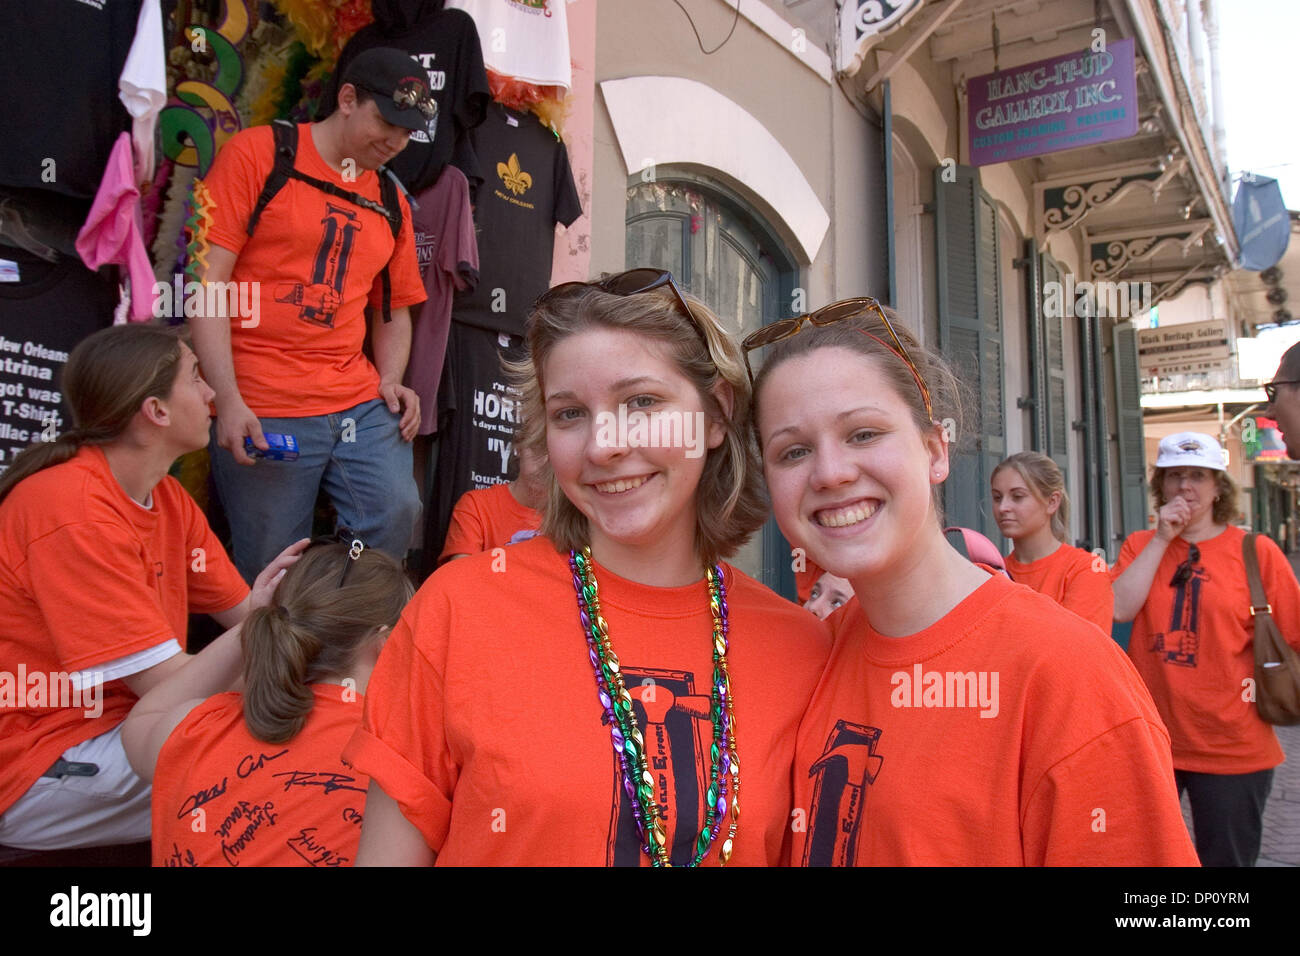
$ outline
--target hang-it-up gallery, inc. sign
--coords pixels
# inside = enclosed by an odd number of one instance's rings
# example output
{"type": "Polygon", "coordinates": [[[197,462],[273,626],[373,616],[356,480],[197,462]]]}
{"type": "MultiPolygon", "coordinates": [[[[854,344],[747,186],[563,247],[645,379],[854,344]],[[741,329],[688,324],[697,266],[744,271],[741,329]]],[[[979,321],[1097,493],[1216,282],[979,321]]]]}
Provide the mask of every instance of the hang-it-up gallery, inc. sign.
{"type": "Polygon", "coordinates": [[[1086,51],[1052,58],[977,77],[968,81],[968,130],[971,165],[982,166],[1135,136],[1139,123],[1133,39],[1123,39],[1109,44],[1104,51],[1086,51]]]}

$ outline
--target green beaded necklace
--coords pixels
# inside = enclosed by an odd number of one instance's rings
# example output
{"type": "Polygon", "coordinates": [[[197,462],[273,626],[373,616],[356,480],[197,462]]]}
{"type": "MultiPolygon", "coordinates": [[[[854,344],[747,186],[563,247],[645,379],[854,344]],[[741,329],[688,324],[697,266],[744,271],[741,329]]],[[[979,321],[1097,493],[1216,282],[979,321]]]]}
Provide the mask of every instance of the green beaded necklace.
{"type": "MultiPolygon", "coordinates": [[[[608,626],[602,614],[589,546],[579,552],[570,550],[570,565],[582,624],[596,678],[599,698],[609,720],[613,745],[621,766],[624,789],[630,799],[643,848],[654,866],[671,866],[664,823],[654,796],[654,779],[648,768],[643,737],[636,722],[631,700],[621,674],[619,661],[610,644],[608,626]]],[[[698,866],[708,853],[720,831],[723,819],[729,816],[728,834],[719,850],[720,865],[726,865],[732,855],[739,816],[738,798],[740,785],[731,684],[727,665],[728,637],[728,611],[721,567],[715,565],[707,571],[713,626],[713,673],[711,695],[712,744],[710,782],[705,794],[706,817],[696,842],[696,853],[688,866],[698,866]]]]}

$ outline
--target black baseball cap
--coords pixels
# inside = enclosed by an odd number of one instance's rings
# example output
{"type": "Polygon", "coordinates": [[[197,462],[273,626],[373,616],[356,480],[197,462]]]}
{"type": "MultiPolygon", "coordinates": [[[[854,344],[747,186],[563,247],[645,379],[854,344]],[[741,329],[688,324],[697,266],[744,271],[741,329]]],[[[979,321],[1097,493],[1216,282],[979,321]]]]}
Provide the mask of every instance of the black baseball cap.
{"type": "Polygon", "coordinates": [[[372,95],[381,114],[387,122],[415,131],[421,131],[433,136],[438,106],[429,89],[426,71],[413,57],[400,49],[388,47],[375,47],[361,53],[344,69],[343,82],[365,90],[372,95]]]}

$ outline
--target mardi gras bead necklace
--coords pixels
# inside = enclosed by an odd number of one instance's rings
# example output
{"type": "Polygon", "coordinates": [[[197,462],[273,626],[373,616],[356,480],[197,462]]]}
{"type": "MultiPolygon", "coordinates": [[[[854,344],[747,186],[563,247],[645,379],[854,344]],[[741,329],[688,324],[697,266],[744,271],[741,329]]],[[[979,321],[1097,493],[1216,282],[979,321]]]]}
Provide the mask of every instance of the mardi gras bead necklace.
{"type": "MultiPolygon", "coordinates": [[[[631,803],[643,850],[655,866],[671,866],[664,822],[654,796],[655,780],[648,768],[643,737],[637,725],[630,696],[623,681],[619,662],[610,643],[608,626],[601,613],[590,548],[585,546],[581,552],[570,550],[570,564],[581,620],[597,682],[598,696],[610,726],[613,748],[619,761],[624,789],[631,803]]],[[[738,800],[740,785],[731,684],[727,665],[728,637],[728,612],[721,568],[715,565],[707,571],[713,627],[713,671],[711,697],[712,740],[710,781],[705,794],[706,816],[695,845],[695,854],[688,866],[697,866],[707,856],[720,831],[724,818],[728,820],[728,833],[719,850],[720,865],[726,865],[732,855],[739,816],[738,800]]]]}

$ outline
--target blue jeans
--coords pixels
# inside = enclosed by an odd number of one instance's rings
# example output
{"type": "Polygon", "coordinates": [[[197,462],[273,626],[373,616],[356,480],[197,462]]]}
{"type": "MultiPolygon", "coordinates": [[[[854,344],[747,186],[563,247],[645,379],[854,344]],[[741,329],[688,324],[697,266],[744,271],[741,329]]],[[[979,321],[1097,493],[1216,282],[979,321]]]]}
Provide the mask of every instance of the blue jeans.
{"type": "Polygon", "coordinates": [[[259,418],[263,431],[293,435],[298,442],[299,458],[294,461],[257,460],[251,467],[236,463],[230,452],[217,444],[214,421],[209,447],[215,483],[231,526],[235,566],[249,584],[276,555],[295,540],[310,536],[319,488],[324,488],[338,513],[340,525],[350,528],[365,545],[384,551],[400,562],[405,556],[421,508],[413,473],[412,445],[400,439],[399,418],[378,398],[333,414],[293,418],[259,418]]]}

